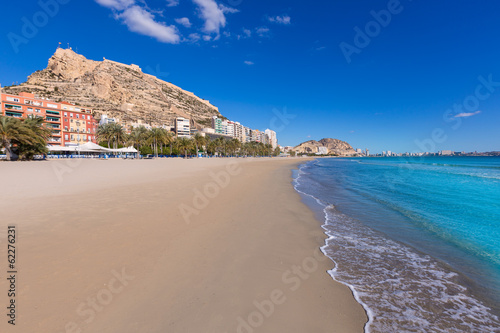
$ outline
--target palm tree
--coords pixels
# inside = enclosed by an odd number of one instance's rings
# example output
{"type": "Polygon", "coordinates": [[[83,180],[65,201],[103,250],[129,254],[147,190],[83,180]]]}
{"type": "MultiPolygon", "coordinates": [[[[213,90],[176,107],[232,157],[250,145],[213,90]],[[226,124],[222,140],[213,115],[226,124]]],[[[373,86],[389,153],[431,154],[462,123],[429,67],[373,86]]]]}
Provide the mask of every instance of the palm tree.
{"type": "Polygon", "coordinates": [[[271,156],[272,152],[272,145],[270,144],[264,144],[264,148],[265,156],[271,156]]]}
{"type": "Polygon", "coordinates": [[[97,138],[99,142],[101,142],[106,141],[107,143],[108,148],[110,148],[110,144],[112,140],[112,132],[111,123],[106,123],[108,124],[99,125],[98,129],[97,130],[97,138]]]}
{"type": "Polygon", "coordinates": [[[198,155],[199,149],[200,148],[202,148],[205,143],[206,142],[205,137],[203,137],[200,133],[196,133],[193,139],[194,145],[195,143],[196,151],[196,155],[198,155]]]}
{"type": "Polygon", "coordinates": [[[206,145],[207,151],[207,152],[213,156],[217,151],[217,140],[210,141],[208,138],[206,145]]]}
{"type": "Polygon", "coordinates": [[[214,141],[214,147],[216,152],[220,154],[219,155],[224,151],[225,153],[225,139],[221,137],[220,137],[215,140],[214,141]]]}
{"type": "Polygon", "coordinates": [[[177,142],[177,146],[180,152],[183,151],[184,151],[185,158],[187,158],[187,151],[193,148],[193,141],[192,139],[184,138],[179,138],[175,141],[177,142]]]}
{"type": "Polygon", "coordinates": [[[149,133],[151,142],[152,142],[152,147],[155,154],[155,157],[158,157],[158,144],[164,142],[165,140],[165,130],[162,128],[156,128],[156,127],[151,129],[149,133]]]}
{"type": "Polygon", "coordinates": [[[117,149],[119,143],[123,143],[122,144],[126,141],[127,137],[126,133],[123,127],[120,125],[116,123],[111,123],[110,125],[109,123],[111,129],[110,132],[113,142],[114,149],[117,149]]]}
{"type": "Polygon", "coordinates": [[[32,159],[36,155],[44,155],[48,153],[47,142],[52,134],[52,130],[44,126],[45,122],[44,118],[40,117],[29,117],[23,121],[22,126],[28,129],[31,133],[32,142],[28,143],[24,142],[19,143],[18,149],[19,151],[19,156],[23,159],[32,159]]]}
{"type": "Polygon", "coordinates": [[[280,147],[276,147],[273,151],[273,156],[279,156],[281,153],[280,147]]]}
{"type": "Polygon", "coordinates": [[[236,151],[240,149],[241,145],[241,143],[238,139],[234,138],[228,141],[228,147],[232,155],[236,155],[236,151]]]}
{"type": "Polygon", "coordinates": [[[104,124],[99,126],[97,133],[98,140],[102,142],[102,141],[106,141],[109,149],[113,142],[113,148],[116,149],[118,148],[118,144],[121,143],[123,144],[126,140],[126,134],[124,128],[120,125],[116,123],[110,123],[104,124]]]}
{"type": "Polygon", "coordinates": [[[140,127],[133,128],[130,135],[129,134],[127,144],[131,144],[132,145],[139,151],[141,147],[145,144],[146,138],[147,140],[148,130],[143,126],[138,126],[140,127]]]}
{"type": "Polygon", "coordinates": [[[169,145],[170,151],[170,157],[172,154],[172,147],[175,141],[175,137],[171,131],[169,131],[165,130],[164,143],[167,145],[169,145]]]}
{"type": "Polygon", "coordinates": [[[28,127],[24,126],[20,120],[10,117],[0,116],[0,147],[5,148],[6,156],[7,160],[10,161],[17,158],[13,151],[13,145],[18,145],[24,143],[28,144],[33,143],[36,141],[32,132],[28,127]]]}

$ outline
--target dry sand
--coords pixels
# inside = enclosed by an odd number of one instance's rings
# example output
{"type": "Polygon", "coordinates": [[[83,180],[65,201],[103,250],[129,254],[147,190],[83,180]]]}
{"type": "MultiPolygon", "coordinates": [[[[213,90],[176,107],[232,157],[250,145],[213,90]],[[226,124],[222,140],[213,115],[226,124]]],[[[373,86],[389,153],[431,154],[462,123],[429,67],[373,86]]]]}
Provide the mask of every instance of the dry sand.
{"type": "Polygon", "coordinates": [[[260,332],[363,332],[366,315],[347,287],[333,281],[326,271],[334,265],[317,250],[325,241],[320,224],[291,185],[291,171],[301,159],[200,159],[196,160],[162,159],[158,160],[98,160],[0,163],[1,192],[0,251],[0,332],[71,332],[185,332],[189,333],[260,332]],[[17,225],[16,256],[16,328],[7,323],[8,283],[5,277],[7,269],[7,225],[17,225]]]}

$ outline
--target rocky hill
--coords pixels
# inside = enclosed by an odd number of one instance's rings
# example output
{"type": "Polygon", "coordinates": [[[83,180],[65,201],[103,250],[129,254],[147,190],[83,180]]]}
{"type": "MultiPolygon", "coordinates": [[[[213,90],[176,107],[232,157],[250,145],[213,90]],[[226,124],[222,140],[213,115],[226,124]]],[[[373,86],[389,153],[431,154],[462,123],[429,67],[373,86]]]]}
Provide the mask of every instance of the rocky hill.
{"type": "Polygon", "coordinates": [[[294,151],[299,154],[314,154],[319,152],[319,147],[326,147],[328,150],[328,154],[334,154],[342,156],[355,155],[357,154],[355,150],[346,142],[337,139],[325,138],[318,141],[312,140],[304,142],[293,148],[294,151]]]}
{"type": "Polygon", "coordinates": [[[27,82],[17,86],[5,87],[4,92],[16,94],[22,91],[32,92],[41,97],[45,97],[57,101],[67,101],[79,105],[93,108],[98,119],[103,114],[117,118],[124,123],[142,121],[152,125],[172,124],[174,118],[180,116],[192,119],[199,127],[208,125],[212,116],[220,116],[218,109],[207,101],[200,98],[172,84],[145,73],[136,65],[126,65],[105,59],[101,61],[90,60],[70,49],[58,48],[55,53],[49,60],[47,68],[36,72],[29,76],[27,82]]]}

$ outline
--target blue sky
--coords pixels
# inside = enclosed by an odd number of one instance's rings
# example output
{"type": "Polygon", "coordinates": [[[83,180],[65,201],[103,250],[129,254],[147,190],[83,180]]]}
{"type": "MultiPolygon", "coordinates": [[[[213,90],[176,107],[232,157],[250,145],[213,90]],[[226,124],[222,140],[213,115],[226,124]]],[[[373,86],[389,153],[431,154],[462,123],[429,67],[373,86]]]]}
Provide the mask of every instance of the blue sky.
{"type": "Polygon", "coordinates": [[[21,8],[17,2],[3,3],[2,33],[0,56],[0,84],[5,85],[24,81],[31,72],[44,68],[59,42],[94,60],[110,59],[139,65],[142,69],[211,101],[226,117],[257,129],[277,129],[280,145],[295,145],[306,140],[330,137],[347,141],[355,148],[367,148],[374,152],[390,150],[399,152],[448,149],[460,151],[481,151],[500,150],[500,46],[498,39],[500,28],[498,1],[367,1],[343,0],[307,2],[303,1],[216,0],[63,0],[26,1],[21,8]]]}

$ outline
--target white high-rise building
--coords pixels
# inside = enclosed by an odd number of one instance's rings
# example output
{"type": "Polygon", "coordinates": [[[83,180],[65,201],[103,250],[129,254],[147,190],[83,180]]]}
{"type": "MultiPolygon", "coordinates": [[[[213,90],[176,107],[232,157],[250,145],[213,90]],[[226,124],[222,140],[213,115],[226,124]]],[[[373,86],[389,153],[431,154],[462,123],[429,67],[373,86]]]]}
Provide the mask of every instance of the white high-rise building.
{"type": "Polygon", "coordinates": [[[190,128],[190,120],[185,118],[179,117],[175,119],[175,130],[178,137],[184,137],[189,138],[191,137],[190,128]]]}
{"type": "Polygon", "coordinates": [[[265,132],[269,139],[269,143],[271,144],[273,149],[276,149],[277,145],[278,147],[278,142],[276,134],[276,132],[270,129],[266,129],[265,132]]]}
{"type": "Polygon", "coordinates": [[[244,144],[245,141],[245,134],[244,127],[238,122],[234,122],[234,137],[244,144]]]}
{"type": "Polygon", "coordinates": [[[234,137],[235,135],[235,133],[234,122],[230,121],[223,121],[223,128],[225,123],[225,127],[226,131],[225,133],[227,136],[234,137]]]}
{"type": "Polygon", "coordinates": [[[269,138],[265,132],[260,132],[260,142],[264,144],[269,144],[270,142],[269,143],[269,138]]]}
{"type": "Polygon", "coordinates": [[[245,142],[251,142],[252,138],[252,130],[250,128],[246,127],[244,127],[244,130],[245,142]]]}
{"type": "Polygon", "coordinates": [[[222,119],[217,117],[218,116],[213,116],[212,119],[212,127],[215,131],[215,133],[220,134],[224,134],[223,126],[222,123],[222,119]]]}

